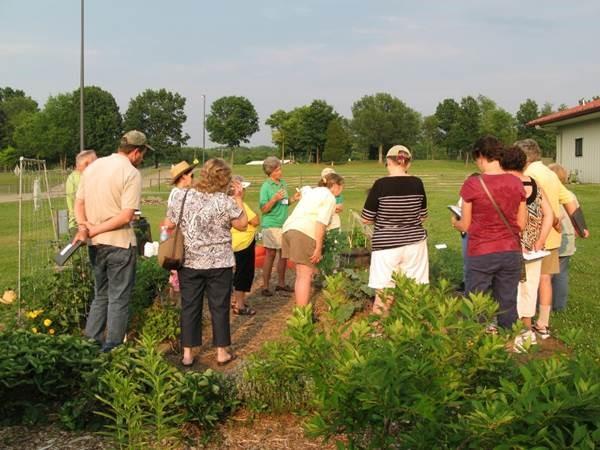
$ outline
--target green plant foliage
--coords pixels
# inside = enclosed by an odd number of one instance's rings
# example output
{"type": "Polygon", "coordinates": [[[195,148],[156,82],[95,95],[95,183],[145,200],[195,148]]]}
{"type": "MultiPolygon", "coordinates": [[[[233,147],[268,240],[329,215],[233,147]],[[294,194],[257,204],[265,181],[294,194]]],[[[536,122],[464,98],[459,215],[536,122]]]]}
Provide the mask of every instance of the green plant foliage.
{"type": "Polygon", "coordinates": [[[236,390],[233,383],[218,373],[209,369],[202,373],[190,371],[184,373],[181,383],[179,402],[184,411],[184,420],[192,422],[196,422],[206,429],[212,428],[221,420],[233,411],[239,402],[236,399],[236,390]]]}
{"type": "Polygon", "coordinates": [[[340,266],[340,254],[348,250],[349,250],[349,244],[346,232],[335,230],[326,233],[323,245],[323,257],[318,264],[319,272],[324,275],[329,275],[335,273],[340,266]]]}
{"type": "Polygon", "coordinates": [[[346,294],[351,291],[351,279],[346,272],[325,277],[326,287],[323,291],[323,299],[328,309],[329,314],[326,317],[333,319],[336,324],[342,324],[348,321],[354,315],[355,311],[362,310],[364,306],[364,302],[361,296],[351,296],[346,294]]]}
{"type": "Polygon", "coordinates": [[[135,321],[139,319],[145,309],[151,305],[157,296],[167,286],[169,273],[159,266],[156,257],[150,258],[138,258],[136,269],[136,279],[130,302],[130,309],[132,320],[135,321]]]}
{"type": "Polygon", "coordinates": [[[141,334],[154,336],[158,342],[168,341],[175,342],[180,333],[180,310],[174,306],[169,304],[162,304],[156,301],[153,306],[146,311],[141,334]]]}
{"type": "Polygon", "coordinates": [[[182,422],[182,415],[177,405],[182,374],[164,360],[156,348],[157,342],[154,336],[142,335],[137,342],[139,346],[131,354],[131,358],[123,364],[116,364],[100,378],[104,394],[95,395],[97,399],[104,404],[106,408],[96,413],[109,420],[109,432],[121,448],[136,448],[144,443],[151,442],[159,443],[172,442],[178,435],[178,427],[182,422]]]}
{"type": "Polygon", "coordinates": [[[38,410],[38,420],[46,415],[46,409],[50,403],[76,397],[81,394],[85,378],[101,364],[98,354],[98,347],[89,341],[73,336],[52,336],[45,334],[35,334],[22,330],[0,333],[0,393],[0,423],[18,423],[23,419],[34,422],[36,418],[31,416],[32,409],[38,410]]]}
{"type": "Polygon", "coordinates": [[[250,355],[244,368],[237,387],[242,401],[246,406],[255,411],[284,412],[294,411],[298,412],[309,409],[311,400],[313,396],[311,380],[304,373],[302,364],[296,358],[300,355],[290,352],[289,342],[271,342],[264,345],[258,353],[250,355]]]}
{"type": "MultiPolygon", "coordinates": [[[[497,336],[486,334],[482,324],[491,319],[498,306],[486,295],[473,295],[466,299],[449,296],[449,283],[442,282],[436,287],[418,284],[398,276],[395,288],[386,292],[394,301],[388,316],[366,319],[342,323],[344,315],[340,308],[330,308],[322,329],[313,324],[311,308],[297,308],[288,323],[287,333],[292,342],[270,344],[261,361],[246,372],[250,384],[260,387],[279,380],[301,379],[309,386],[312,397],[308,402],[313,413],[306,426],[309,434],[332,438],[345,435],[344,443],[338,443],[339,447],[362,448],[593,448],[600,440],[600,367],[590,358],[571,359],[568,355],[558,355],[546,360],[529,360],[519,364],[506,349],[512,340],[511,332],[497,336]],[[266,370],[259,371],[256,367],[278,368],[276,377],[266,370]]],[[[292,382],[281,387],[287,390],[292,382]]]]}
{"type": "Polygon", "coordinates": [[[93,278],[86,252],[77,252],[72,258],[72,266],[66,266],[65,270],[51,271],[39,271],[24,280],[22,284],[22,296],[25,303],[32,309],[25,314],[25,326],[34,333],[65,334],[78,334],[93,296],[93,278]],[[48,320],[52,322],[47,327],[44,322],[48,320]]]}

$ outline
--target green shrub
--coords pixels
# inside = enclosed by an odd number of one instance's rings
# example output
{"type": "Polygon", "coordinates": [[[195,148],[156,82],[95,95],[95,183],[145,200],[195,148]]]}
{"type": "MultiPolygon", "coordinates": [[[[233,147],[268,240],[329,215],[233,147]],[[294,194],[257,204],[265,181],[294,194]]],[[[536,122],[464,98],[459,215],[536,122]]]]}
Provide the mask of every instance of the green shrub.
{"type": "Polygon", "coordinates": [[[135,283],[130,302],[130,309],[131,315],[134,321],[139,319],[145,309],[152,305],[154,301],[159,294],[166,286],[168,282],[169,272],[160,267],[156,257],[150,258],[138,258],[136,268],[136,276],[135,283]]]}
{"type": "Polygon", "coordinates": [[[153,306],[146,310],[143,321],[142,334],[153,336],[159,342],[168,341],[175,342],[180,333],[180,309],[170,304],[155,302],[153,306]]]}
{"type": "Polygon", "coordinates": [[[75,398],[81,395],[86,377],[102,364],[98,354],[98,347],[90,341],[71,336],[51,336],[44,334],[35,334],[20,330],[0,334],[0,398],[0,421],[4,423],[18,423],[24,420],[35,421],[28,412],[37,408],[39,415],[38,419],[43,417],[47,408],[54,402],[61,403],[68,399],[75,398]]]}
{"type": "Polygon", "coordinates": [[[21,297],[30,310],[25,313],[25,325],[30,330],[35,328],[35,332],[41,333],[60,334],[79,334],[90,303],[93,298],[94,282],[86,251],[79,251],[73,255],[69,266],[65,266],[60,270],[53,270],[39,271],[23,280],[21,297]],[[52,320],[52,326],[44,326],[42,322],[47,319],[52,320]],[[31,314],[41,310],[40,314],[31,314]]]}
{"type": "Polygon", "coordinates": [[[191,422],[195,422],[206,429],[212,428],[221,420],[229,414],[237,405],[235,385],[230,381],[218,373],[208,369],[204,373],[189,371],[185,372],[181,381],[179,403],[184,411],[184,420],[191,422]]]}
{"type": "Polygon", "coordinates": [[[310,307],[295,310],[286,330],[291,342],[270,344],[261,361],[246,369],[247,384],[260,387],[286,379],[277,389],[288,389],[296,379],[310,387],[311,398],[304,401],[314,413],[307,423],[307,432],[330,439],[344,434],[347,448],[531,448],[592,448],[600,440],[600,367],[591,359],[571,359],[566,355],[558,355],[546,361],[530,359],[520,364],[507,350],[513,336],[509,332],[497,336],[486,334],[483,324],[495,314],[497,306],[487,295],[473,295],[466,299],[449,296],[449,284],[442,281],[438,287],[417,284],[398,276],[395,288],[388,292],[395,299],[388,316],[343,323],[335,308],[331,308],[322,328],[315,326],[310,307]]]}

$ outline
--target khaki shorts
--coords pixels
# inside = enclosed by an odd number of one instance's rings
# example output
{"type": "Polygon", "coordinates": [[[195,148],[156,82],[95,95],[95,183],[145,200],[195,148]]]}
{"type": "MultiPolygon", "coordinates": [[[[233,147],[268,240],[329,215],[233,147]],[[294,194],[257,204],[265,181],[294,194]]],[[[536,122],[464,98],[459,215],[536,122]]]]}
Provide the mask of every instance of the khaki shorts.
{"type": "Polygon", "coordinates": [[[281,258],[287,258],[297,264],[308,266],[314,269],[316,266],[309,260],[316,248],[316,241],[307,235],[297,230],[288,230],[283,234],[282,245],[282,251],[281,258]]]}
{"type": "Polygon", "coordinates": [[[548,250],[552,253],[542,259],[541,274],[556,274],[560,273],[559,256],[559,250],[557,249],[548,250]]]}
{"type": "Polygon", "coordinates": [[[282,228],[266,228],[262,230],[262,238],[263,246],[268,249],[277,249],[277,250],[282,248],[282,228]]]}

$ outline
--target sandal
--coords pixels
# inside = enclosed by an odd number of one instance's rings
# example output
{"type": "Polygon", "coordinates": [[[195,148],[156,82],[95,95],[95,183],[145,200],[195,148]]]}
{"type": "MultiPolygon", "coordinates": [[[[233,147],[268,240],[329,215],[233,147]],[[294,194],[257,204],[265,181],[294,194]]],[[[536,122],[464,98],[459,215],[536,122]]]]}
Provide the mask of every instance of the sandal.
{"type": "Polygon", "coordinates": [[[223,366],[227,365],[231,362],[237,359],[237,355],[232,353],[228,359],[223,361],[218,361],[217,359],[217,365],[219,366],[223,366]]]}
{"type": "Polygon", "coordinates": [[[265,288],[261,290],[261,295],[265,297],[270,297],[274,295],[273,291],[272,291],[267,288],[265,288]]]}
{"type": "Polygon", "coordinates": [[[289,293],[293,293],[294,291],[295,290],[291,287],[287,285],[283,285],[285,286],[276,286],[275,289],[276,292],[280,291],[282,292],[289,293]]]}
{"type": "Polygon", "coordinates": [[[235,307],[237,306],[232,305],[232,310],[233,314],[237,315],[246,316],[252,316],[256,314],[256,310],[246,305],[245,305],[241,308],[235,307]]]}
{"type": "Polygon", "coordinates": [[[184,367],[190,367],[194,365],[195,363],[195,358],[191,358],[193,359],[188,363],[184,363],[182,358],[181,362],[181,365],[184,367]]]}

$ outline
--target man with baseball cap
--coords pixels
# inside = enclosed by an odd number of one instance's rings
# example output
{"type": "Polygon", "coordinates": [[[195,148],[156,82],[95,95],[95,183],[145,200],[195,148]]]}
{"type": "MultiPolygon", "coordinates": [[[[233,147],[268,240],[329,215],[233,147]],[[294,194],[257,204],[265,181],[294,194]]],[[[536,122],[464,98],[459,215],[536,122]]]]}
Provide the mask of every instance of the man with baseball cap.
{"type": "Polygon", "coordinates": [[[75,214],[78,230],[74,240],[91,240],[90,257],[95,279],[95,296],[90,308],[85,330],[85,335],[99,343],[104,351],[108,351],[122,343],[127,329],[129,302],[134,283],[136,260],[136,238],[130,223],[140,203],[142,184],[141,175],[137,168],[142,162],[147,149],[154,150],[148,145],[145,134],[136,130],[131,130],[123,135],[116,153],[98,159],[82,174],[76,196],[75,207],[75,214]]]}

